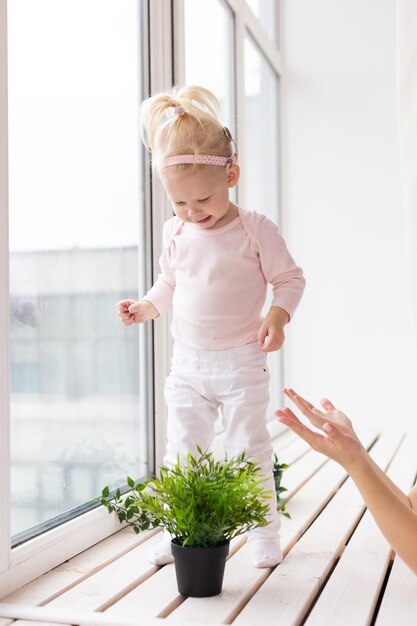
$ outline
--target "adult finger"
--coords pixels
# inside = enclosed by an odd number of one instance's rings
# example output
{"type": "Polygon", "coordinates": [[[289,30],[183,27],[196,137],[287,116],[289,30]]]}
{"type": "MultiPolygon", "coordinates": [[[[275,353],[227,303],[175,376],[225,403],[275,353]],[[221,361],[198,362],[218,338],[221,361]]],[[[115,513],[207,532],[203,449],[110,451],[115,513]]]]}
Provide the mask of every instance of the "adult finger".
{"type": "Polygon", "coordinates": [[[290,389],[284,389],[284,393],[293,401],[300,410],[311,422],[315,426],[321,428],[324,421],[326,419],[324,414],[322,413],[316,408],[308,401],[302,397],[297,394],[294,390],[290,389]]]}
{"type": "Polygon", "coordinates": [[[277,411],[275,412],[280,422],[286,425],[309,444],[313,448],[321,451],[326,442],[326,438],[322,435],[318,433],[312,431],[298,420],[295,416],[291,417],[287,416],[283,411],[277,411]]]}
{"type": "Polygon", "coordinates": [[[291,399],[295,401],[297,399],[298,401],[302,401],[307,407],[311,409],[311,410],[315,408],[314,405],[294,391],[292,388],[284,388],[283,390],[286,395],[291,399]]]}
{"type": "Polygon", "coordinates": [[[320,403],[327,412],[334,410],[338,410],[336,408],[329,399],[325,398],[320,399],[320,403]]]}
{"type": "Polygon", "coordinates": [[[284,408],[279,410],[277,410],[273,413],[278,416],[284,415],[285,417],[289,417],[295,420],[297,420],[299,421],[297,417],[288,406],[284,408]]]}

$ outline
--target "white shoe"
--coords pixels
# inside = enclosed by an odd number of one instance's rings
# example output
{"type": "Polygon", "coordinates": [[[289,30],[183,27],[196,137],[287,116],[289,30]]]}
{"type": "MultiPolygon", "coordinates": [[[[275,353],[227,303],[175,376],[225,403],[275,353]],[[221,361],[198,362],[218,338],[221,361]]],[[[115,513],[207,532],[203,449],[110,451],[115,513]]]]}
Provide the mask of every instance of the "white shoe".
{"type": "Polygon", "coordinates": [[[252,564],[258,568],[265,568],[277,566],[282,561],[283,557],[281,548],[279,544],[273,542],[260,539],[253,539],[248,542],[252,564]]]}
{"type": "Polygon", "coordinates": [[[173,562],[174,560],[171,549],[171,536],[166,532],[164,532],[162,540],[157,544],[147,551],[147,556],[148,560],[152,563],[156,565],[164,565],[173,562]]]}

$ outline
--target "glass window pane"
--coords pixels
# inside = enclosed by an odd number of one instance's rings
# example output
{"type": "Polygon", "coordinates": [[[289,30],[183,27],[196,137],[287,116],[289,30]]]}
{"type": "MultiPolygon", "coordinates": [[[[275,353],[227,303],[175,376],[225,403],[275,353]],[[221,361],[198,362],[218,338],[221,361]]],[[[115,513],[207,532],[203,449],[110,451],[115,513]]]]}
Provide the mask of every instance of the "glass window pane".
{"type": "Polygon", "coordinates": [[[278,42],[277,31],[278,1],[279,0],[245,0],[254,14],[259,20],[272,41],[276,43],[278,42]]]}
{"type": "Polygon", "coordinates": [[[228,127],[235,137],[234,73],[233,40],[233,15],[229,7],[221,0],[185,0],[184,4],[185,18],[185,83],[204,86],[213,92],[219,100],[221,105],[221,118],[224,125],[228,127]],[[215,41],[212,39],[215,32],[215,41]]]}
{"type": "Polygon", "coordinates": [[[279,112],[278,93],[278,77],[248,35],[245,40],[245,88],[246,110],[246,128],[245,181],[249,208],[264,213],[273,220],[277,221],[279,209],[278,162],[278,116],[279,112]]]}
{"type": "Polygon", "coordinates": [[[138,242],[140,206],[140,157],[138,134],[138,106],[141,100],[139,4],[133,0],[15,0],[8,5],[10,192],[10,240],[12,479],[12,535],[17,535],[92,500],[106,483],[124,483],[127,473],[139,477],[147,466],[147,459],[142,456],[146,419],[140,412],[138,327],[123,328],[116,314],[116,301],[138,296],[138,267],[145,254],[144,242],[138,242]]]}
{"type": "MultiPolygon", "coordinates": [[[[266,215],[273,221],[278,224],[279,212],[279,146],[278,123],[279,117],[278,78],[251,38],[247,35],[245,39],[245,86],[246,122],[245,187],[248,207],[266,215]]],[[[271,401],[269,415],[273,417],[273,409],[280,400],[280,393],[279,386],[275,382],[279,380],[280,352],[269,354],[268,361],[271,372],[271,401]]],[[[269,309],[269,298],[263,312],[265,315],[269,309]]]]}

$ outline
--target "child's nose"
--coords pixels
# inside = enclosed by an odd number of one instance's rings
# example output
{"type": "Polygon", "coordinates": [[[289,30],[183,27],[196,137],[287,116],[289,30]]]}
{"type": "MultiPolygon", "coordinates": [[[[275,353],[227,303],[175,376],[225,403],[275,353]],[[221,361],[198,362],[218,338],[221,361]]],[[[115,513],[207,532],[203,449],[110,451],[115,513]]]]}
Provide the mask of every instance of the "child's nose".
{"type": "Polygon", "coordinates": [[[200,212],[201,211],[197,208],[190,207],[188,210],[188,215],[189,217],[193,217],[199,214],[200,212]]]}

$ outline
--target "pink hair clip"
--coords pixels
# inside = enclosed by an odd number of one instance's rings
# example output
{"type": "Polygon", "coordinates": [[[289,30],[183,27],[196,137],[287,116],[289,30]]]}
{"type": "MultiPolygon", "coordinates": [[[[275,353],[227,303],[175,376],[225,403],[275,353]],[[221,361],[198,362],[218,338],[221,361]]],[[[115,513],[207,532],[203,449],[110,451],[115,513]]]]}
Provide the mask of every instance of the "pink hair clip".
{"type": "Polygon", "coordinates": [[[186,155],[175,155],[167,157],[163,160],[160,167],[163,168],[179,164],[199,164],[204,165],[227,166],[231,166],[237,164],[238,157],[237,153],[235,153],[228,157],[224,156],[204,155],[194,155],[190,154],[186,155]]]}

